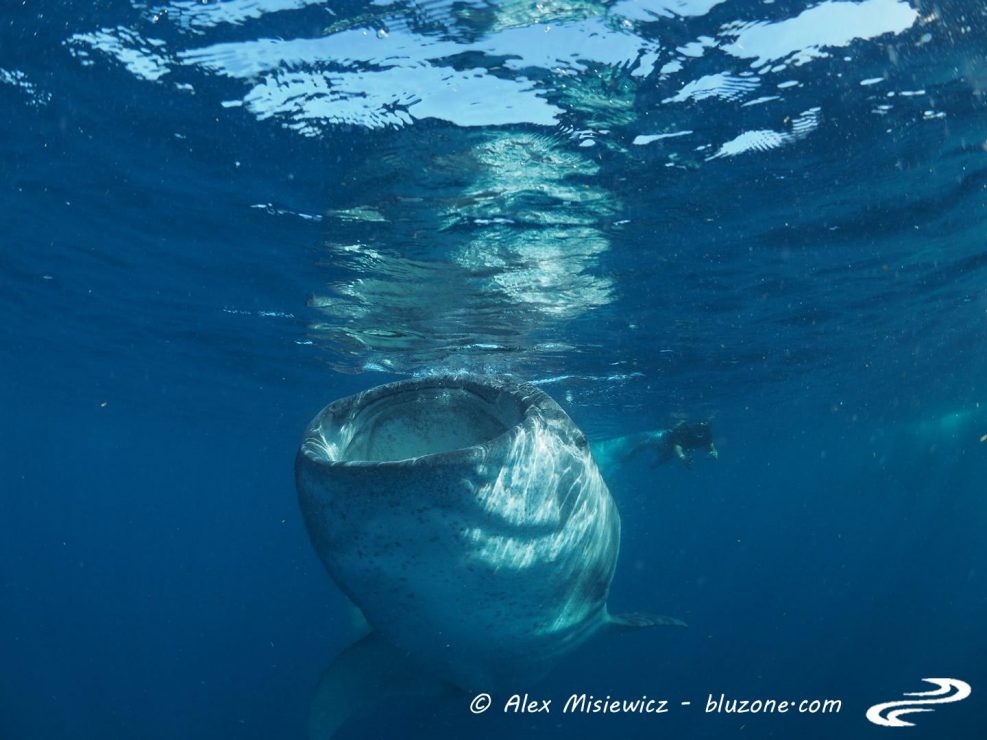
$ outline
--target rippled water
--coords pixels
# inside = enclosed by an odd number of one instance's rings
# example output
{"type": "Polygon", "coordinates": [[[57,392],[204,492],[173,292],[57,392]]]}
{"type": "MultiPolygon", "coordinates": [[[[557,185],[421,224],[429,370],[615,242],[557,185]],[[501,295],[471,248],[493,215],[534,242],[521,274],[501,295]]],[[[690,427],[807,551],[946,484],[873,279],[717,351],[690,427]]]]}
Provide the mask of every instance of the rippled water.
{"type": "MultiPolygon", "coordinates": [[[[397,377],[446,370],[511,372],[543,385],[593,437],[657,426],[676,416],[716,416],[749,476],[770,458],[787,473],[763,488],[784,500],[806,439],[816,466],[835,448],[882,460],[898,477],[957,507],[938,514],[937,547],[955,537],[974,553],[972,530],[984,507],[970,503],[982,477],[983,378],[987,376],[987,12],[982,2],[905,0],[710,0],[343,2],[268,0],[7,4],[0,12],[0,214],[0,291],[7,475],[20,486],[8,519],[28,533],[77,481],[99,449],[123,469],[103,480],[109,517],[103,524],[70,518],[38,541],[58,548],[82,530],[114,543],[129,526],[189,509],[118,512],[114,493],[149,469],[128,465],[180,437],[163,417],[203,434],[196,454],[216,445],[256,451],[252,428],[281,453],[261,477],[273,488],[306,417],[333,397],[397,377]],[[67,445],[50,420],[80,431],[62,480],[44,459],[67,445]],[[122,408],[115,431],[99,431],[89,413],[122,408]]],[[[308,608],[324,586],[299,527],[287,541],[301,563],[296,606],[308,608]]],[[[8,541],[7,602],[30,603],[21,538],[8,541]]],[[[176,536],[175,550],[237,568],[194,533],[176,536]]],[[[180,465],[222,491],[229,481],[206,456],[180,465]]],[[[239,736],[219,721],[204,732],[166,723],[170,736],[239,736]]],[[[963,592],[982,609],[982,551],[963,592]]],[[[299,669],[298,685],[278,689],[301,707],[312,678],[299,669]]],[[[131,700],[133,736],[149,737],[140,701],[131,700]]],[[[292,504],[283,497],[263,515],[295,522],[292,504]]],[[[25,606],[7,632],[18,640],[36,613],[25,606]]],[[[253,728],[258,738],[283,724],[277,710],[253,728]]],[[[28,725],[8,706],[0,727],[28,725]]],[[[869,472],[850,488],[884,489],[869,472]]],[[[653,563],[638,543],[627,562],[653,563]]],[[[295,653],[318,639],[301,629],[295,653]]],[[[848,498],[837,507],[845,519],[858,513],[848,498]]],[[[851,565],[878,557],[862,545],[851,565]]],[[[716,481],[742,476],[721,463],[716,481]]],[[[127,592],[141,575],[127,572],[120,581],[127,592]]],[[[876,535],[881,553],[901,552],[876,535]]],[[[30,650],[15,665],[37,664],[30,650]]]]}
{"type": "MultiPolygon", "coordinates": [[[[232,321],[291,338],[296,347],[238,346],[235,351],[272,367],[327,361],[336,370],[416,372],[437,367],[515,370],[535,379],[567,374],[659,377],[694,394],[697,376],[707,388],[785,379],[803,372],[880,376],[901,361],[906,344],[930,342],[946,351],[920,353],[932,373],[944,356],[952,367],[983,339],[982,241],[984,170],[984,14],[975,3],[914,7],[903,0],[807,3],[655,2],[579,3],[376,3],[346,6],[298,2],[123,3],[64,22],[22,5],[6,23],[2,86],[11,125],[39,131],[44,142],[15,139],[7,158],[23,175],[5,196],[14,211],[41,205],[60,220],[84,219],[87,228],[136,228],[141,244],[53,245],[71,259],[101,259],[116,267],[154,259],[154,241],[173,241],[188,270],[208,273],[211,283],[193,310],[181,287],[147,307],[122,312],[117,335],[147,320],[168,333],[175,314],[190,310],[199,326],[223,335],[232,321]],[[231,306],[214,280],[237,281],[222,265],[250,273],[269,303],[231,306]],[[208,234],[208,248],[188,246],[208,234]]],[[[50,249],[19,250],[7,258],[24,288],[64,294],[50,249]]],[[[112,312],[119,295],[105,290],[87,310],[112,312]]],[[[29,240],[37,211],[14,223],[29,240]]]]}

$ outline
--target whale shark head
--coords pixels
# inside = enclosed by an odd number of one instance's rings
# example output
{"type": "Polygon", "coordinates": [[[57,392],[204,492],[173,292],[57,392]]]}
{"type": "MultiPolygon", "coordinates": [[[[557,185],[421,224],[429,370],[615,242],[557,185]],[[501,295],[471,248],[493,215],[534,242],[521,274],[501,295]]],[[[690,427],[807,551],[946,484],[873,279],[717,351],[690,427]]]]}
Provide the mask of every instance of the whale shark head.
{"type": "Polygon", "coordinates": [[[536,387],[510,379],[464,375],[431,377],[388,384],[329,404],[309,425],[295,463],[300,504],[314,548],[338,585],[359,606],[376,633],[434,674],[463,688],[487,688],[543,673],[555,658],[580,643],[608,619],[605,604],[618,555],[620,526],[616,507],[590,454],[586,438],[554,401],[536,387]]]}

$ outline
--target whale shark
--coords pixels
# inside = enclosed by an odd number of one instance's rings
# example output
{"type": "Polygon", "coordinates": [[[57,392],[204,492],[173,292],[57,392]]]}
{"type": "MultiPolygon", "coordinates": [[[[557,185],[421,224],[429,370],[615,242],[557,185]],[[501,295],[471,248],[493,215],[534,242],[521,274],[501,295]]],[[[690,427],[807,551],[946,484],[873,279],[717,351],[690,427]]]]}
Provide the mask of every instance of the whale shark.
{"type": "Polygon", "coordinates": [[[464,374],[425,377],[386,384],[330,403],[309,424],[296,458],[296,482],[301,510],[313,547],[336,584],[363,613],[372,633],[346,650],[329,666],[316,693],[309,722],[310,738],[328,738],[354,709],[382,691],[417,693],[444,690],[491,690],[543,677],[555,660],[601,631],[634,629],[661,624],[683,624],[673,618],[646,614],[612,615],[606,603],[620,548],[620,521],[616,505],[595,463],[585,436],[555,401],[537,387],[511,378],[464,374]]]}

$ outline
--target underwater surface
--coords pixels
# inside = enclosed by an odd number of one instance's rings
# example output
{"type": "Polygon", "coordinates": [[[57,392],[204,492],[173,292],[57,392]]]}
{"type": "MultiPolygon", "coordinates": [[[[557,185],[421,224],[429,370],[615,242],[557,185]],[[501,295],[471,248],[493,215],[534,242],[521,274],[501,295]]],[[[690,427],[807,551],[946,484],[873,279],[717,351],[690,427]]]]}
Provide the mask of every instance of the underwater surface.
{"type": "Polygon", "coordinates": [[[490,711],[471,714],[472,691],[433,697],[387,697],[355,711],[336,737],[772,738],[987,737],[987,135],[987,6],[978,0],[707,0],[431,1],[209,0],[63,2],[7,0],[0,8],[0,656],[0,739],[302,738],[318,676],[367,627],[317,559],[300,513],[292,465],[307,424],[326,403],[386,382],[441,373],[508,374],[533,383],[559,403],[592,442],[711,419],[719,459],[697,454],[691,467],[645,455],[601,468],[622,520],[621,550],[608,601],[613,612],[658,612],[688,623],[595,637],[559,660],[547,678],[493,691],[490,711]],[[928,677],[952,677],[973,687],[970,698],[904,716],[914,728],[881,728],[864,718],[868,707],[932,688],[928,677]],[[727,699],[840,700],[839,711],[741,714],[705,710],[722,693],[727,699]],[[571,694],[668,700],[663,714],[561,712],[571,694]],[[512,692],[553,703],[549,714],[503,711],[512,692]]]}

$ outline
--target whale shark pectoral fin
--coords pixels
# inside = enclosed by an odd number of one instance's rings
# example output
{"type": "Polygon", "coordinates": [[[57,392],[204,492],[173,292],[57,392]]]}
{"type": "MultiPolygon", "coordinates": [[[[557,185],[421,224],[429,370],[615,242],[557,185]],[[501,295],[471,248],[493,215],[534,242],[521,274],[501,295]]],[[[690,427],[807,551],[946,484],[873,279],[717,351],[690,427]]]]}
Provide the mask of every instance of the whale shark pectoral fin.
{"type": "Polygon", "coordinates": [[[617,615],[608,615],[607,624],[613,629],[621,631],[635,630],[655,626],[670,626],[687,627],[685,621],[669,616],[635,612],[617,615]]]}
{"type": "Polygon", "coordinates": [[[308,740],[329,740],[350,715],[377,702],[386,702],[387,697],[396,695],[435,696],[451,693],[454,689],[447,684],[426,674],[419,665],[381,638],[374,631],[342,651],[330,664],[323,674],[312,701],[308,724],[308,740]]]}

